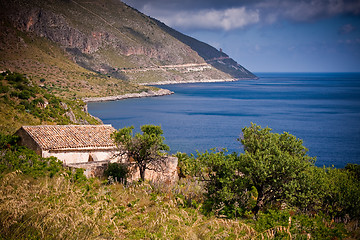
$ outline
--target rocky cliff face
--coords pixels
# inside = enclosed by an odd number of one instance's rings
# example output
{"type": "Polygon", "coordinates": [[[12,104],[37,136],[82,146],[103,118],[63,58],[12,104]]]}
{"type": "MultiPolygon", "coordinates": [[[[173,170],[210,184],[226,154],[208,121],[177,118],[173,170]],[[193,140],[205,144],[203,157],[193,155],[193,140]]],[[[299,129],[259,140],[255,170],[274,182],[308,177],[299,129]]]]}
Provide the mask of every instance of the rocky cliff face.
{"type": "Polygon", "coordinates": [[[33,33],[40,37],[43,37],[55,43],[67,52],[77,64],[89,70],[113,76],[119,79],[137,82],[145,82],[141,79],[150,78],[152,83],[156,78],[160,81],[170,81],[174,79],[204,79],[252,78],[256,77],[236,63],[223,61],[214,63],[214,58],[226,56],[208,45],[183,35],[151,18],[146,16],[117,0],[102,1],[98,0],[35,0],[31,1],[23,0],[10,1],[0,0],[0,10],[2,21],[8,22],[24,33],[33,33]],[[149,67],[155,67],[167,65],[180,65],[188,63],[202,64],[208,61],[214,68],[208,71],[199,71],[195,74],[182,72],[175,69],[171,71],[165,70],[147,72],[142,75],[132,73],[125,73],[124,69],[138,69],[149,67]]]}

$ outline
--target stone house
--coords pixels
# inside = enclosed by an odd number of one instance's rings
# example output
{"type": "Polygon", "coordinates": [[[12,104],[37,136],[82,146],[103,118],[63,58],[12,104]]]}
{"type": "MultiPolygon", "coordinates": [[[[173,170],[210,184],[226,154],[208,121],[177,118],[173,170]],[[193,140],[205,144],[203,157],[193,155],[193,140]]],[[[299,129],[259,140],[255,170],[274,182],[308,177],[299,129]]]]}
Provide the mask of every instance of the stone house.
{"type": "Polygon", "coordinates": [[[116,146],[110,136],[115,130],[111,125],[41,125],[37,126],[22,126],[16,133],[16,135],[20,136],[20,144],[25,146],[33,150],[42,157],[48,157],[52,156],[56,157],[66,165],[80,163],[99,161],[109,161],[112,157],[116,150],[116,146]]]}
{"type": "MultiPolygon", "coordinates": [[[[124,162],[128,160],[125,156],[124,159],[114,158],[114,155],[119,155],[118,149],[110,135],[117,130],[110,125],[39,125],[37,126],[22,126],[15,134],[20,137],[20,144],[33,150],[42,157],[48,157],[52,156],[56,157],[63,162],[65,166],[76,168],[81,168],[85,169],[85,175],[90,177],[103,175],[102,174],[109,162],[124,162]]],[[[177,157],[169,157],[167,165],[164,172],[146,171],[146,179],[151,180],[167,180],[174,181],[177,177],[177,157]]],[[[139,172],[135,171],[129,180],[135,180],[139,178],[139,172]]]]}

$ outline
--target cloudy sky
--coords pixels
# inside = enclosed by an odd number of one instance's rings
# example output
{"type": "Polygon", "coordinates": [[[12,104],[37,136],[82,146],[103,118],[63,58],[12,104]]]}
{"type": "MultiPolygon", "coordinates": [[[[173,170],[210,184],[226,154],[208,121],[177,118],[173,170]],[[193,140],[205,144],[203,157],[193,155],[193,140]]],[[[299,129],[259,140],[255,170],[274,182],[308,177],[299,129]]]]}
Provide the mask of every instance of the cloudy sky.
{"type": "Polygon", "coordinates": [[[240,64],[254,72],[360,72],[360,0],[122,0],[126,3],[142,12],[163,22],[181,32],[196,38],[224,51],[240,64]]]}

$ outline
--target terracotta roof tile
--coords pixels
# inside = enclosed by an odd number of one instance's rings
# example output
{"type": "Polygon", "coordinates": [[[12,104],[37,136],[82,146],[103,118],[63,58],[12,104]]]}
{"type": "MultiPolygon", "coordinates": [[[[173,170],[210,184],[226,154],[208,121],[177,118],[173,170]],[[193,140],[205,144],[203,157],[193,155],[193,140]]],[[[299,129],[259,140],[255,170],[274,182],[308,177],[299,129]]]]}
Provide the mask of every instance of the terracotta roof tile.
{"type": "Polygon", "coordinates": [[[101,148],[116,147],[110,135],[116,130],[110,125],[40,125],[38,126],[24,126],[22,127],[39,145],[43,150],[48,150],[63,149],[74,148],[72,149],[81,148],[101,148]]]}

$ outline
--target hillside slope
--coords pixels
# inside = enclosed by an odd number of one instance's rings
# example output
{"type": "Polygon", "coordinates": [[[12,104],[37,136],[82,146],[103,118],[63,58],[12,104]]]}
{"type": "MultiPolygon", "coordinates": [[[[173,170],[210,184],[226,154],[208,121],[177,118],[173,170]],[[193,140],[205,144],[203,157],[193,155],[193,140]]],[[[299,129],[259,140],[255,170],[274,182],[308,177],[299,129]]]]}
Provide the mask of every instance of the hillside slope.
{"type": "Polygon", "coordinates": [[[73,100],[65,99],[49,94],[47,90],[34,85],[31,80],[21,74],[8,72],[0,72],[0,134],[12,134],[24,125],[37,125],[41,124],[45,125],[60,124],[100,124],[102,121],[90,115],[87,111],[86,104],[80,100],[73,100]]]}
{"type": "Polygon", "coordinates": [[[231,59],[225,54],[206,44],[184,35],[145,15],[117,0],[102,1],[98,0],[35,0],[31,1],[23,0],[12,1],[0,0],[1,39],[0,44],[0,68],[23,72],[32,76],[38,81],[42,78],[54,78],[53,84],[57,87],[57,94],[72,91],[74,96],[95,96],[114,95],[124,92],[139,92],[147,88],[133,85],[130,83],[169,82],[194,81],[216,79],[223,80],[237,78],[255,78],[255,76],[231,59]],[[72,88],[79,88],[76,92],[72,88]]]}
{"type": "Polygon", "coordinates": [[[157,23],[159,27],[169,34],[182,42],[188,46],[189,46],[201,56],[204,60],[215,68],[232,76],[232,77],[240,79],[245,78],[257,78],[255,75],[232,59],[225,53],[205,43],[191,37],[183,34],[169,27],[163,23],[155,19],[152,20],[157,23]]]}

